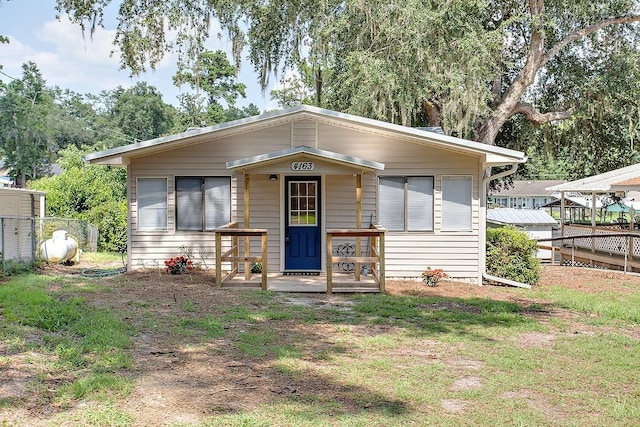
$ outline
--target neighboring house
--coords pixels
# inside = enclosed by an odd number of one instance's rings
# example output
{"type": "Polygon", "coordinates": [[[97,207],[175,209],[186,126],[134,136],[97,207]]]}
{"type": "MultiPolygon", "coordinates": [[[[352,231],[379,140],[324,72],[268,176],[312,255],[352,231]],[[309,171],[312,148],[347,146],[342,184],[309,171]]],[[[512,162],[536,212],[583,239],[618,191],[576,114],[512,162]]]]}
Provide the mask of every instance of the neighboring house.
{"type": "Polygon", "coordinates": [[[453,278],[479,284],[485,267],[486,197],[484,171],[493,166],[511,165],[510,174],[527,159],[523,153],[426,131],[308,106],[301,106],[155,139],[91,154],[84,159],[90,163],[127,167],[129,214],[128,245],[128,269],[157,265],[177,255],[180,245],[186,245],[198,256],[202,253],[210,266],[214,256],[214,230],[236,220],[241,228],[268,229],[268,271],[273,273],[295,271],[325,272],[327,230],[365,228],[371,223],[378,223],[387,230],[385,238],[386,277],[418,277],[426,267],[441,268],[453,278]]]}
{"type": "MultiPolygon", "coordinates": [[[[554,229],[558,229],[559,225],[557,221],[543,210],[537,209],[496,208],[487,210],[487,219],[488,227],[511,225],[516,227],[526,232],[531,239],[547,239],[552,238],[554,229]]],[[[537,252],[537,257],[541,259],[551,259],[552,254],[550,250],[540,248],[537,252]]],[[[543,245],[551,246],[552,241],[544,241],[543,245]]]]}
{"type": "Polygon", "coordinates": [[[522,209],[533,209],[542,207],[559,199],[559,197],[555,192],[547,190],[546,188],[566,182],[561,180],[514,181],[513,185],[508,188],[504,188],[498,191],[492,191],[490,195],[489,203],[489,207],[515,208],[522,209]]]}
{"type": "Polygon", "coordinates": [[[45,192],[19,189],[0,188],[0,250],[3,260],[13,260],[30,261],[34,259],[35,254],[34,231],[32,218],[43,218],[45,214],[45,192]]]}

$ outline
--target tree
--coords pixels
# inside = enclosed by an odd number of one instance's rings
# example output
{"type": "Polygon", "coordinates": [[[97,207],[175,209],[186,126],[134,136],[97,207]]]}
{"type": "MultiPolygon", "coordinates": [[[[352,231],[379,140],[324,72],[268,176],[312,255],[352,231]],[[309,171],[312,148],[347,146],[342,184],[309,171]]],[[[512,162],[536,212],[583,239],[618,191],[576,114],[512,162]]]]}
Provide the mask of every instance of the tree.
{"type": "Polygon", "coordinates": [[[30,182],[30,188],[47,192],[47,215],[84,220],[97,226],[99,231],[98,247],[101,251],[126,251],[127,210],[126,193],[126,171],[122,168],[105,168],[100,166],[84,164],[81,157],[92,149],[81,150],[70,144],[66,149],[62,150],[59,161],[62,169],[62,175],[46,177],[30,182]]]}
{"type": "Polygon", "coordinates": [[[36,64],[29,62],[22,66],[22,79],[16,79],[5,85],[0,82],[0,148],[3,153],[5,165],[9,167],[18,185],[25,185],[28,179],[35,179],[45,175],[58,148],[50,131],[49,121],[50,113],[56,109],[53,92],[46,87],[46,83],[36,64]]]}
{"type": "Polygon", "coordinates": [[[137,141],[150,139],[167,134],[173,129],[176,118],[176,112],[173,106],[162,102],[162,96],[155,87],[149,85],[145,82],[139,82],[134,86],[126,90],[120,86],[114,90],[103,94],[107,98],[106,102],[108,115],[124,134],[137,141]]]}
{"type": "MultiPolygon", "coordinates": [[[[426,2],[415,0],[376,2],[325,0],[206,1],[152,0],[140,4],[132,0],[122,7],[116,41],[122,49],[122,64],[135,72],[156,64],[172,44],[165,38],[168,31],[177,30],[179,37],[174,45],[183,59],[201,50],[213,16],[217,17],[232,39],[237,63],[244,47],[248,45],[250,60],[259,72],[261,84],[265,87],[272,73],[308,64],[314,72],[316,104],[408,124],[421,116],[431,124],[442,124],[448,132],[493,144],[500,129],[513,116],[522,115],[536,125],[562,120],[574,114],[578,103],[590,102],[583,91],[565,91],[558,104],[543,106],[537,104],[541,90],[541,74],[562,80],[561,71],[574,65],[563,62],[568,57],[584,57],[586,67],[607,59],[594,55],[593,47],[608,43],[613,47],[628,40],[637,46],[638,31],[634,23],[640,20],[637,0],[576,1],[550,0],[530,0],[523,2],[508,0],[450,0],[446,2],[426,2]],[[161,21],[165,16],[169,24],[165,27],[161,21]]],[[[67,12],[85,28],[100,23],[107,0],[58,0],[59,10],[67,12]]]]}
{"type": "Polygon", "coordinates": [[[225,121],[225,109],[220,101],[224,101],[229,108],[235,108],[235,103],[238,97],[246,98],[246,85],[236,82],[237,68],[230,63],[225,52],[219,50],[215,52],[206,51],[199,55],[193,63],[192,69],[187,69],[183,65],[173,77],[174,84],[179,87],[186,83],[197,92],[193,94],[181,94],[179,98],[183,114],[183,121],[188,126],[199,126],[216,124],[225,121]]]}

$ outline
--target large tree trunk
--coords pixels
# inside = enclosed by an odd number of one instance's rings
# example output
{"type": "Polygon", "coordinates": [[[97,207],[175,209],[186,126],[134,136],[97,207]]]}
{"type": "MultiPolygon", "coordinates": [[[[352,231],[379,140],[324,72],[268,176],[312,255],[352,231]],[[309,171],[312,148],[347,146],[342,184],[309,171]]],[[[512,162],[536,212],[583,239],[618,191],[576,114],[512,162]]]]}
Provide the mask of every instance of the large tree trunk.
{"type": "Polygon", "coordinates": [[[532,23],[532,31],[526,63],[523,68],[501,97],[491,116],[486,119],[479,127],[474,140],[491,145],[495,144],[495,140],[501,128],[510,117],[516,114],[524,114],[533,123],[539,125],[569,118],[575,111],[575,106],[563,111],[544,113],[539,112],[533,105],[521,101],[522,94],[534,83],[537,72],[556,55],[569,44],[598,30],[611,25],[640,21],[640,15],[634,15],[607,19],[569,34],[549,50],[545,52],[544,26],[544,0],[528,0],[532,23]]]}

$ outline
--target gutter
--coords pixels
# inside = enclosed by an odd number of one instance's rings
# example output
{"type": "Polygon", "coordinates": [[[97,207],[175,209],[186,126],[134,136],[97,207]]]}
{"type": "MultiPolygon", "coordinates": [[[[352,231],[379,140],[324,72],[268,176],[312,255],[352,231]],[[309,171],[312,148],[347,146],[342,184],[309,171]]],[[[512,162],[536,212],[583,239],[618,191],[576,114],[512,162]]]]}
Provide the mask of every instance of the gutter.
{"type": "MultiPolygon", "coordinates": [[[[519,282],[513,280],[490,275],[486,271],[484,268],[482,275],[483,280],[495,282],[511,286],[522,288],[531,289],[531,285],[525,283],[519,282]]],[[[512,174],[516,172],[518,167],[519,163],[512,163],[510,169],[506,171],[501,172],[497,174],[488,176],[483,179],[482,186],[482,190],[484,193],[483,197],[486,203],[487,197],[487,186],[489,182],[494,180],[499,179],[512,174]]],[[[484,256],[486,257],[486,251],[484,256]]],[[[485,260],[485,266],[486,264],[486,259],[485,260]]]]}

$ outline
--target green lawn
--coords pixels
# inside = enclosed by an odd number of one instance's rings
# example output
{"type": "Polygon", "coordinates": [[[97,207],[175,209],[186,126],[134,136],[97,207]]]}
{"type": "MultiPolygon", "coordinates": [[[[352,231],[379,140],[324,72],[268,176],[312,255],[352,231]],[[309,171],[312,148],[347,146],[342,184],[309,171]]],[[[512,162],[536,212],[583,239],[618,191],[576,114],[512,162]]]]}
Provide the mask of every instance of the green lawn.
{"type": "Polygon", "coordinates": [[[183,426],[478,426],[637,426],[640,415],[640,289],[633,284],[618,286],[616,292],[584,293],[556,286],[507,290],[511,300],[373,295],[325,296],[291,295],[252,291],[220,291],[197,277],[152,276],[99,278],[22,275],[0,284],[0,371],[7,380],[0,388],[0,426],[44,425],[119,426],[158,425],[183,426]]]}

